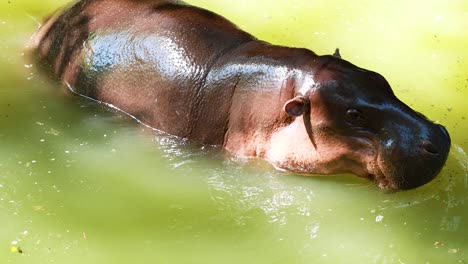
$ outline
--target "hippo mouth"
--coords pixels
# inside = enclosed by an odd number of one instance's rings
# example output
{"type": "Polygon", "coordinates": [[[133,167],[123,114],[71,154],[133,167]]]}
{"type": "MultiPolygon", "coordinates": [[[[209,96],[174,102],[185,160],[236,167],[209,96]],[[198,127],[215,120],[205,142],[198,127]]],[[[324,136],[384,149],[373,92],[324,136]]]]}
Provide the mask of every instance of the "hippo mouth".
{"type": "Polygon", "coordinates": [[[367,178],[375,183],[380,189],[385,190],[397,190],[398,188],[394,183],[389,177],[385,176],[385,174],[379,169],[380,170],[376,173],[369,173],[367,176],[367,178]]]}
{"type": "Polygon", "coordinates": [[[385,190],[398,190],[399,188],[394,179],[385,173],[384,174],[383,170],[379,164],[378,157],[376,159],[373,167],[367,175],[367,178],[375,183],[380,189],[385,190]]]}

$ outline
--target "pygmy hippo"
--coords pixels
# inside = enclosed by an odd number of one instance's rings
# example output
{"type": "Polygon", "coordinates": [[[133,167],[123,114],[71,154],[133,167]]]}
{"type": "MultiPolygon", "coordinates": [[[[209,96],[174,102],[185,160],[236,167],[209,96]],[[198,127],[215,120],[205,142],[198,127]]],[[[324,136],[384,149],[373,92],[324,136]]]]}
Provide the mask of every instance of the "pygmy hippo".
{"type": "Polygon", "coordinates": [[[174,135],[213,145],[221,145],[231,153],[240,157],[261,157],[269,161],[275,168],[305,175],[350,173],[373,180],[382,188],[395,190],[415,188],[428,182],[436,176],[446,161],[451,144],[449,134],[443,126],[432,122],[397,99],[387,81],[378,73],[360,68],[341,58],[338,54],[320,56],[307,49],[278,46],[257,39],[215,13],[175,0],[81,0],[53,14],[34,35],[31,46],[41,63],[50,65],[55,75],[63,80],[74,92],[112,105],[131,115],[147,125],[174,135]]]}

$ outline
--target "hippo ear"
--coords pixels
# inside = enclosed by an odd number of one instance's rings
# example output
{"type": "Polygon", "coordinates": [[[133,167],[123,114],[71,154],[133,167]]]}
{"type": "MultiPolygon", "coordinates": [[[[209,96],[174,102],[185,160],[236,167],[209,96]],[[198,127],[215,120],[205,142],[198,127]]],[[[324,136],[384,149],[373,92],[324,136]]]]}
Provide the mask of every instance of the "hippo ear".
{"type": "Polygon", "coordinates": [[[296,96],[295,98],[288,100],[285,104],[283,108],[286,113],[291,116],[300,116],[304,114],[305,112],[310,110],[310,102],[308,97],[302,96],[296,96]]]}
{"type": "Polygon", "coordinates": [[[341,59],[341,55],[339,49],[340,48],[336,48],[336,49],[333,55],[334,56],[341,59]]]}

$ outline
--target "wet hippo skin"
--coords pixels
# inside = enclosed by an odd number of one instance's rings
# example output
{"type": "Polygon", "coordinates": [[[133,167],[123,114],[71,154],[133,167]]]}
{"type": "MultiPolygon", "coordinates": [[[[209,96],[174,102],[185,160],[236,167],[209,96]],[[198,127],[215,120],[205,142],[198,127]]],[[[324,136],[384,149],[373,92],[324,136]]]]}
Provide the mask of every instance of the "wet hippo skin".
{"type": "Polygon", "coordinates": [[[50,65],[54,74],[65,82],[74,92],[115,106],[150,126],[174,135],[208,144],[221,145],[235,156],[265,158],[278,169],[306,175],[350,173],[373,180],[383,189],[408,189],[418,187],[432,180],[444,165],[450,148],[450,138],[446,128],[432,122],[396,98],[389,84],[380,74],[360,68],[341,58],[338,54],[320,56],[309,50],[279,46],[258,40],[215,13],[179,1],[145,0],[82,0],[54,13],[34,35],[31,45],[37,58],[44,64],[50,65]]]}

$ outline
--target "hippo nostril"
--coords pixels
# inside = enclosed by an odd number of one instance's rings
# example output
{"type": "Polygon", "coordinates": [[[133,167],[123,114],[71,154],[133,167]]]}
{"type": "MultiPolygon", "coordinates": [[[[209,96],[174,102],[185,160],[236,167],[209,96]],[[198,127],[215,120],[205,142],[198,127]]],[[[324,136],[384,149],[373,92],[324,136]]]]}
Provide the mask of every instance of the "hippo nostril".
{"type": "Polygon", "coordinates": [[[422,146],[428,153],[433,154],[438,154],[438,152],[435,146],[430,142],[426,140],[423,140],[422,145],[422,146]]]}

